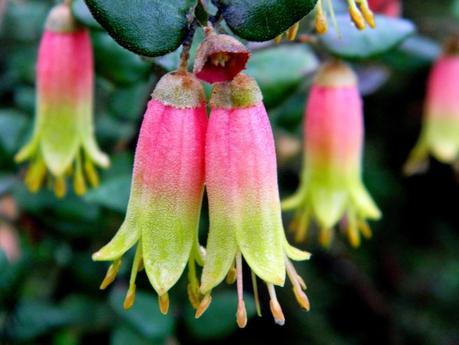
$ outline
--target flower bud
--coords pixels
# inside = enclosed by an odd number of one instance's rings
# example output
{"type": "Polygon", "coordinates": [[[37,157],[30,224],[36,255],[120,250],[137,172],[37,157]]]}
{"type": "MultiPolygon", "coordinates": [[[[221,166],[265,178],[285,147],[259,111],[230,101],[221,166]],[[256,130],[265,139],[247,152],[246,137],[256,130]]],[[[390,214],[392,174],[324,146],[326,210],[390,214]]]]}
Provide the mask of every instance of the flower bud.
{"type": "Polygon", "coordinates": [[[95,173],[94,164],[103,167],[109,166],[109,159],[98,147],[94,138],[93,115],[93,92],[94,76],[92,48],[88,31],[78,26],[68,5],[61,4],[54,7],[49,14],[43,36],[40,43],[37,65],[37,105],[35,125],[33,135],[29,143],[19,151],[15,158],[17,162],[30,161],[25,183],[32,192],[36,192],[46,180],[48,170],[57,196],[62,197],[66,192],[66,175],[71,171],[74,176],[75,193],[82,194],[86,191],[86,179],[94,186],[94,180],[84,172],[83,166],[90,166],[95,173]]]}
{"type": "Polygon", "coordinates": [[[210,28],[206,28],[206,37],[198,48],[194,64],[194,74],[200,79],[209,83],[229,81],[233,79],[238,73],[244,69],[250,55],[247,49],[243,44],[233,37],[225,34],[218,34],[210,28]]]}
{"type": "Polygon", "coordinates": [[[143,120],[135,154],[133,177],[126,217],[115,237],[105,246],[93,255],[93,259],[99,261],[118,261],[128,249],[136,245],[137,249],[131,273],[130,286],[134,286],[137,272],[143,263],[147,275],[153,287],[160,297],[161,312],[165,313],[168,309],[168,291],[179,279],[188,263],[194,268],[195,260],[200,261],[199,247],[197,241],[197,231],[204,185],[204,149],[207,121],[205,100],[202,86],[192,74],[185,72],[171,72],[160,79],[153,93],[143,120]]]}
{"type": "Polygon", "coordinates": [[[452,164],[457,162],[459,158],[459,95],[458,91],[459,75],[459,38],[452,38],[446,46],[445,53],[434,64],[429,77],[427,87],[427,96],[425,104],[423,124],[422,130],[416,146],[412,151],[405,166],[405,173],[410,174],[423,171],[427,166],[427,157],[430,154],[438,160],[447,164],[452,164]]]}
{"type": "MultiPolygon", "coordinates": [[[[285,280],[287,256],[297,260],[309,259],[309,254],[290,247],[286,240],[282,223],[277,177],[276,159],[273,135],[259,88],[254,79],[240,73],[230,82],[218,84],[214,87],[210,100],[211,110],[206,140],[206,184],[209,206],[210,228],[207,243],[207,249],[201,282],[201,294],[207,294],[224,279],[236,264],[239,305],[243,306],[242,291],[242,256],[255,274],[274,289],[273,284],[283,286],[285,280]]],[[[237,314],[239,325],[244,324],[242,306],[237,314]]]]}
{"type": "Polygon", "coordinates": [[[348,66],[337,60],[324,65],[318,73],[309,94],[306,110],[304,128],[305,135],[304,150],[304,163],[299,190],[295,195],[283,202],[284,209],[289,210],[296,209],[296,215],[291,227],[295,230],[297,240],[303,240],[311,220],[317,222],[321,230],[320,238],[323,245],[328,245],[332,238],[332,228],[342,219],[352,246],[358,246],[360,239],[360,233],[367,234],[362,229],[366,224],[366,219],[379,219],[380,213],[361,181],[361,165],[364,134],[363,124],[362,101],[357,86],[356,76],[348,66]]]}

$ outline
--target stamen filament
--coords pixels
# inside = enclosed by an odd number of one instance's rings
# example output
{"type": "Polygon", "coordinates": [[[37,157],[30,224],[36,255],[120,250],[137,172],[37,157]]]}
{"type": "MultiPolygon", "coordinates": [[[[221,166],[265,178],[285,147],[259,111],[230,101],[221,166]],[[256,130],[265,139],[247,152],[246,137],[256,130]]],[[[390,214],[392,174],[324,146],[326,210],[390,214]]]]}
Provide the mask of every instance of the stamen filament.
{"type": "Polygon", "coordinates": [[[363,30],[365,27],[365,22],[364,18],[355,3],[355,0],[347,0],[349,13],[353,22],[359,30],[363,30]]]}
{"type": "Polygon", "coordinates": [[[87,187],[86,189],[86,184],[83,173],[82,164],[81,159],[82,161],[81,152],[76,155],[75,161],[75,165],[74,182],[73,180],[75,193],[79,196],[80,196],[86,193],[87,187]]]}
{"type": "Polygon", "coordinates": [[[136,285],[135,283],[137,274],[143,262],[142,257],[142,246],[140,240],[137,245],[131,271],[129,284],[129,288],[126,295],[123,305],[124,309],[130,309],[133,305],[135,301],[136,285]]]}
{"type": "Polygon", "coordinates": [[[309,311],[310,307],[309,299],[303,290],[304,282],[299,281],[298,277],[299,277],[293,265],[287,257],[286,256],[285,262],[286,260],[286,266],[287,274],[293,286],[293,291],[297,301],[300,306],[304,309],[308,311],[309,311]]]}
{"type": "Polygon", "coordinates": [[[192,255],[189,260],[188,263],[188,277],[189,283],[187,287],[188,297],[192,306],[196,309],[199,307],[200,303],[200,298],[201,296],[199,290],[199,284],[196,273],[196,268],[194,256],[192,255]]]}
{"type": "Polygon", "coordinates": [[[360,234],[358,230],[358,227],[355,213],[351,208],[348,212],[347,219],[347,233],[350,244],[355,248],[359,246],[360,244],[360,234]]]}
{"type": "Polygon", "coordinates": [[[281,325],[281,326],[285,324],[285,318],[280,305],[277,299],[277,298],[274,286],[271,282],[267,284],[269,294],[270,296],[270,308],[276,324],[281,325]]]}
{"type": "Polygon", "coordinates": [[[316,30],[319,34],[323,34],[327,32],[328,30],[327,18],[323,10],[322,0],[318,0],[316,5],[315,26],[316,30]]]}
{"type": "Polygon", "coordinates": [[[251,269],[251,276],[252,284],[254,295],[255,305],[257,314],[260,318],[262,316],[261,312],[261,308],[260,304],[258,288],[257,283],[257,278],[254,272],[251,269]]]}
{"type": "Polygon", "coordinates": [[[299,22],[297,22],[289,28],[287,33],[287,37],[289,41],[294,41],[297,35],[299,28],[299,22]]]}
{"type": "Polygon", "coordinates": [[[238,305],[236,317],[237,315],[237,323],[240,328],[244,328],[247,323],[247,316],[245,304],[243,298],[243,283],[242,260],[242,256],[239,251],[236,255],[236,262],[237,284],[238,305]]]}
{"type": "Polygon", "coordinates": [[[333,232],[331,228],[326,228],[324,227],[320,229],[319,240],[320,244],[324,247],[329,247],[332,241],[333,237],[333,232]]]}
{"type": "Polygon", "coordinates": [[[63,176],[58,176],[55,178],[54,185],[54,192],[57,198],[62,198],[65,196],[67,188],[66,185],[65,177],[63,176]]]}

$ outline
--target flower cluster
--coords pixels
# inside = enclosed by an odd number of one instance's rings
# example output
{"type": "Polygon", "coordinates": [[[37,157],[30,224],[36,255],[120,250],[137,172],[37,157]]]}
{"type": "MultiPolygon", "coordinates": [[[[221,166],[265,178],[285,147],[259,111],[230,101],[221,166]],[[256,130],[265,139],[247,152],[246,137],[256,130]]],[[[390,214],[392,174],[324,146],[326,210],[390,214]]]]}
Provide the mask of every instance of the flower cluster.
{"type": "Polygon", "coordinates": [[[241,73],[249,56],[245,47],[233,38],[215,33],[212,29],[206,28],[206,38],[198,49],[193,75],[186,71],[186,62],[176,71],[163,76],[156,86],[144,117],[136,149],[131,193],[125,221],[113,239],[92,256],[94,260],[112,262],[100,288],[105,289],[115,278],[121,264],[121,258],[129,248],[136,246],[129,287],[124,304],[126,309],[134,304],[137,271],[144,267],[151,284],[158,294],[161,312],[167,313],[169,304],[168,291],[177,281],[188,264],[188,295],[198,318],[211,303],[211,290],[227,277],[229,281],[237,281],[238,300],[237,323],[241,328],[247,324],[247,315],[243,298],[242,263],[244,258],[252,272],[253,283],[256,287],[258,277],[266,283],[270,297],[270,306],[276,323],[284,324],[284,317],[275,292],[275,285],[283,286],[287,275],[291,281],[294,293],[301,307],[309,310],[309,302],[304,291],[306,286],[295,270],[290,260],[307,260],[310,254],[291,247],[287,242],[282,223],[277,174],[274,140],[260,90],[255,80],[241,73]],[[210,228],[205,251],[198,244],[197,234],[204,184],[207,189],[210,219],[210,228]],[[210,116],[208,125],[203,88],[197,78],[215,84],[210,99],[210,116]],[[196,264],[202,265],[202,278],[198,280],[196,264]]]}

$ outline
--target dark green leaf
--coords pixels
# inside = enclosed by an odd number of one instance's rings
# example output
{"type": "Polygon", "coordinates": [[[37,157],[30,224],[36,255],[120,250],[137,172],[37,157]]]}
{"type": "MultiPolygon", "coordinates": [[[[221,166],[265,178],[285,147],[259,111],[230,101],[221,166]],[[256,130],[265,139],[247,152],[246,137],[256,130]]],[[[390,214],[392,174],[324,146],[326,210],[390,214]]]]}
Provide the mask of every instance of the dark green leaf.
{"type": "Polygon", "coordinates": [[[198,0],[195,9],[195,16],[196,18],[202,26],[206,26],[208,22],[208,14],[203,4],[202,0],[198,0]]]}
{"type": "Polygon", "coordinates": [[[188,33],[188,22],[187,15],[196,1],[190,0],[140,0],[134,1],[112,0],[86,0],[87,5],[94,16],[97,20],[109,33],[117,42],[126,48],[138,54],[146,56],[161,56],[178,48],[188,33]]]}
{"type": "MultiPolygon", "coordinates": [[[[236,318],[235,316],[237,308],[237,294],[233,291],[218,291],[213,294],[212,298],[212,302],[204,314],[198,320],[194,316],[194,309],[188,306],[186,311],[185,320],[187,326],[192,334],[196,337],[203,340],[214,339],[224,337],[232,333],[237,327],[236,318]]],[[[246,305],[248,319],[254,316],[256,312],[254,300],[251,296],[245,296],[244,300],[246,305]]]]}
{"type": "Polygon", "coordinates": [[[123,301],[126,293],[121,289],[115,289],[110,296],[110,301],[111,305],[117,314],[139,333],[151,341],[163,340],[169,336],[172,333],[174,325],[174,319],[170,314],[164,315],[160,313],[156,295],[153,290],[148,293],[140,291],[136,291],[136,298],[134,306],[130,309],[126,311],[123,307],[123,301]]]}
{"type": "Polygon", "coordinates": [[[260,50],[254,53],[249,61],[247,69],[247,73],[255,78],[259,84],[263,94],[265,103],[268,108],[277,105],[292,93],[304,79],[306,75],[312,73],[318,66],[318,60],[312,51],[306,45],[297,45],[293,46],[277,46],[272,48],[260,50]]]}
{"type": "Polygon", "coordinates": [[[337,20],[339,28],[339,34],[334,30],[330,30],[319,39],[330,53],[341,58],[355,60],[362,60],[376,57],[394,48],[415,32],[416,28],[412,22],[408,20],[383,16],[380,15],[376,16],[376,29],[367,28],[361,31],[356,28],[347,15],[338,15],[337,20]]]}
{"type": "Polygon", "coordinates": [[[95,53],[96,71],[97,69],[98,74],[118,84],[132,84],[147,77],[150,66],[138,56],[127,50],[121,47],[108,35],[104,32],[94,32],[92,37],[95,53]]]}
{"type": "Polygon", "coordinates": [[[308,14],[314,7],[317,1],[315,0],[212,0],[222,12],[224,19],[233,32],[242,38],[253,41],[264,41],[272,39],[288,29],[288,28],[308,14]]]}
{"type": "Polygon", "coordinates": [[[83,0],[74,0],[72,4],[72,11],[77,20],[84,25],[92,29],[101,30],[103,30],[101,26],[95,19],[92,15],[88,8],[86,4],[83,0]]]}

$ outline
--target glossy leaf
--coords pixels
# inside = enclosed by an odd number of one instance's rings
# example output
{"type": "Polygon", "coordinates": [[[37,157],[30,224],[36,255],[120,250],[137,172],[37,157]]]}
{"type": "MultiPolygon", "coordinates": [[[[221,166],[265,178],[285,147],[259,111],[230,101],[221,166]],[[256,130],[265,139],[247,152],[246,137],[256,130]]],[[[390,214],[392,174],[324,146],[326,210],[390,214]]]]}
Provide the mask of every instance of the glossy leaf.
{"type": "Polygon", "coordinates": [[[264,41],[272,39],[288,29],[292,25],[300,20],[312,10],[318,0],[212,0],[221,11],[226,22],[233,32],[242,38],[253,41],[264,41]]]}
{"type": "Polygon", "coordinates": [[[159,56],[175,50],[179,47],[188,32],[188,22],[187,15],[196,1],[190,0],[141,0],[133,1],[111,0],[86,0],[86,3],[96,19],[120,45],[138,54],[146,56],[159,56]]]}
{"type": "Polygon", "coordinates": [[[339,28],[339,34],[334,30],[330,30],[320,38],[323,45],[331,54],[345,59],[360,60],[376,57],[394,48],[415,32],[416,28],[412,22],[408,20],[383,16],[380,15],[376,16],[376,29],[367,28],[361,31],[357,29],[351,21],[348,15],[338,15],[337,20],[339,28]]]}

